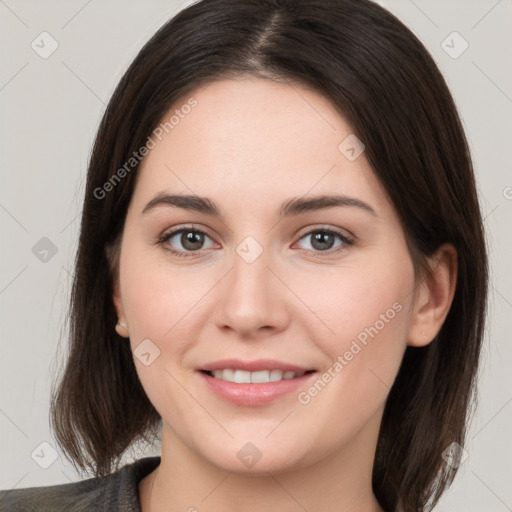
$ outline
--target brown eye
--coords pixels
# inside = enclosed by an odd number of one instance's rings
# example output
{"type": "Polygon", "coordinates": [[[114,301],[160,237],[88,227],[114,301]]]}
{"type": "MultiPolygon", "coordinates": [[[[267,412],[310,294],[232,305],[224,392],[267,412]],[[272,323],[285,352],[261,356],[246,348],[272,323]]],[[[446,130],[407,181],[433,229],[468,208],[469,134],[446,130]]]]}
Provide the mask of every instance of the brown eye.
{"type": "Polygon", "coordinates": [[[180,242],[185,249],[193,251],[200,249],[204,242],[204,234],[202,233],[190,231],[182,231],[181,233],[180,242]]]}
{"type": "Polygon", "coordinates": [[[323,229],[321,228],[310,231],[300,238],[301,240],[305,240],[309,239],[311,248],[306,248],[306,250],[316,252],[323,252],[331,254],[339,251],[354,243],[352,239],[351,239],[343,233],[332,229],[323,229]],[[340,242],[336,245],[336,240],[340,242]]]}
{"type": "Polygon", "coordinates": [[[189,253],[199,252],[205,248],[204,246],[206,239],[211,239],[204,231],[194,228],[180,228],[165,235],[159,239],[159,243],[164,246],[166,250],[177,256],[181,256],[185,257],[190,256],[194,256],[194,254],[186,254],[189,253]]]}

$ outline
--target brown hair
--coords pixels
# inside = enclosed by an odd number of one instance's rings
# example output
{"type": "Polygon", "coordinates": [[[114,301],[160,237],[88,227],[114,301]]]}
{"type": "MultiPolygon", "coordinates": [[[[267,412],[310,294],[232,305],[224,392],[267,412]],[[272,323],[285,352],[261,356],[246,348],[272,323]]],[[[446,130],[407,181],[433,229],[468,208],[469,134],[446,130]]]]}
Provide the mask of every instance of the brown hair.
{"type": "Polygon", "coordinates": [[[487,259],[483,229],[469,149],[454,101],[438,68],[420,41],[392,14],[368,0],[202,0],[186,8],[160,28],[139,53],[122,78],[109,103],[98,130],[89,165],[70,309],[70,351],[59,387],[52,393],[51,422],[60,446],[78,469],[92,468],[97,476],[111,472],[127,448],[137,439],[156,434],[161,420],[138,380],[130,348],[113,330],[117,319],[112,297],[112,281],[120,237],[137,176],[137,166],[106,193],[98,192],[142,145],[175,101],[200,85],[219,79],[248,75],[306,85],[324,95],[337,107],[366,147],[365,155],[393,203],[404,229],[415,263],[434,253],[443,243],[452,243],[458,254],[458,274],[455,294],[449,314],[436,338],[424,348],[407,347],[401,367],[387,399],[373,469],[373,491],[386,512],[399,509],[408,512],[430,510],[453,479],[457,469],[445,463],[441,454],[453,441],[463,445],[473,404],[487,299],[487,259]]]}

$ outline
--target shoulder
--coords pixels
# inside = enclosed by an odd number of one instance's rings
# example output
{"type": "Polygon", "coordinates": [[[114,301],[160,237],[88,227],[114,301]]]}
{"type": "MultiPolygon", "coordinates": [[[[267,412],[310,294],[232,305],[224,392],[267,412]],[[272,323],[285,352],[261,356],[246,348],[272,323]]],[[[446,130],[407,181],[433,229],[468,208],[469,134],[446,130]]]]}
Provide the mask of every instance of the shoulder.
{"type": "Polygon", "coordinates": [[[0,512],[43,512],[71,510],[76,512],[90,510],[102,510],[97,505],[104,501],[106,478],[115,477],[115,473],[107,477],[93,478],[83,481],[51,486],[16,489],[0,491],[0,512]]]}
{"type": "Polygon", "coordinates": [[[136,461],[123,467],[110,475],[91,478],[78,482],[42,487],[33,487],[21,489],[4,490],[0,491],[0,512],[63,512],[108,511],[115,510],[139,512],[138,487],[139,481],[152,471],[160,463],[160,457],[148,457],[136,461]]]}

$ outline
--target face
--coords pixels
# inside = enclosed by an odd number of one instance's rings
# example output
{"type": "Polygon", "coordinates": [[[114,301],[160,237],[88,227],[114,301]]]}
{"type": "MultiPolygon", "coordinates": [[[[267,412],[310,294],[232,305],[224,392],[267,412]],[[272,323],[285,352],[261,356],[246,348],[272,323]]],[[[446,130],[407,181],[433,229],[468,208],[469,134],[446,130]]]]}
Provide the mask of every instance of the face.
{"type": "Polygon", "coordinates": [[[156,143],[142,163],[126,219],[120,251],[119,280],[114,297],[116,308],[127,324],[137,372],[144,389],[163,420],[163,436],[206,462],[229,471],[282,471],[292,467],[306,467],[356,445],[369,431],[376,437],[384,404],[406,348],[415,288],[414,269],[398,217],[368,163],[349,126],[326,98],[308,89],[254,78],[218,81],[198,89],[175,104],[164,120],[179,110],[179,121],[153,139],[156,143]],[[162,199],[165,195],[190,195],[196,202],[162,199]],[[262,457],[250,470],[249,457],[262,457]],[[338,196],[325,202],[310,200],[320,197],[338,196]]]}

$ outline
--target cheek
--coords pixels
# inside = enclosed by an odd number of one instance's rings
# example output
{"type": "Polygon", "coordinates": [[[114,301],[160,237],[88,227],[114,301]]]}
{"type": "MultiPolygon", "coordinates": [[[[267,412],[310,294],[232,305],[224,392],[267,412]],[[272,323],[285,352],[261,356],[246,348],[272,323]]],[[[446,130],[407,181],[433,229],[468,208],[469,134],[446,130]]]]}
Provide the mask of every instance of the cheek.
{"type": "Polygon", "coordinates": [[[407,312],[411,303],[414,284],[414,271],[410,258],[396,256],[384,261],[359,263],[355,265],[340,266],[315,272],[301,274],[301,278],[294,281],[294,290],[311,312],[302,316],[314,338],[322,343],[326,353],[334,356],[338,355],[340,350],[347,348],[352,340],[357,339],[364,344],[366,339],[378,335],[403,333],[408,321],[407,312]]]}
{"type": "Polygon", "coordinates": [[[330,273],[316,274],[296,288],[298,296],[308,297],[307,307],[316,314],[304,314],[303,326],[309,331],[309,336],[327,357],[324,372],[327,391],[319,385],[324,399],[316,401],[317,405],[344,402],[346,407],[340,408],[332,407],[343,416],[343,411],[356,411],[365,409],[368,413],[382,405],[396,376],[405,350],[414,282],[414,270],[407,252],[372,264],[348,268],[336,268],[330,273]]]}
{"type": "Polygon", "coordinates": [[[184,328],[194,317],[194,313],[200,309],[199,301],[208,291],[210,286],[205,278],[204,273],[194,272],[190,266],[172,264],[166,260],[166,255],[161,248],[145,245],[140,242],[127,242],[124,253],[125,257],[121,264],[121,275],[123,298],[123,302],[130,327],[130,332],[136,339],[151,338],[158,340],[176,338],[175,332],[184,328]],[[203,279],[197,278],[200,273],[203,279]]]}
{"type": "Polygon", "coordinates": [[[139,379],[150,400],[161,416],[166,417],[171,410],[175,414],[184,414],[183,403],[187,403],[180,385],[179,365],[192,340],[197,338],[195,329],[201,309],[199,300],[208,290],[207,283],[194,277],[192,272],[185,271],[183,267],[174,269],[162,261],[161,255],[156,259],[156,252],[148,253],[146,249],[138,252],[134,251],[126,257],[121,268],[121,278],[123,285],[123,302],[130,328],[130,342],[139,379]],[[139,354],[150,353],[146,361],[139,354]]]}
{"type": "MultiPolygon", "coordinates": [[[[134,250],[135,243],[129,248],[128,242],[121,265],[121,275],[123,302],[130,329],[130,342],[139,379],[157,409],[164,401],[164,382],[179,396],[181,392],[177,383],[172,377],[180,371],[180,365],[186,353],[200,337],[200,330],[209,317],[206,304],[211,302],[210,295],[220,276],[207,271],[200,271],[189,266],[172,264],[167,261],[161,249],[149,248],[141,245],[134,250]],[[152,358],[155,353],[154,362],[146,366],[137,356],[147,345],[152,358]]],[[[165,400],[172,399],[172,393],[167,393],[165,400]]]]}

